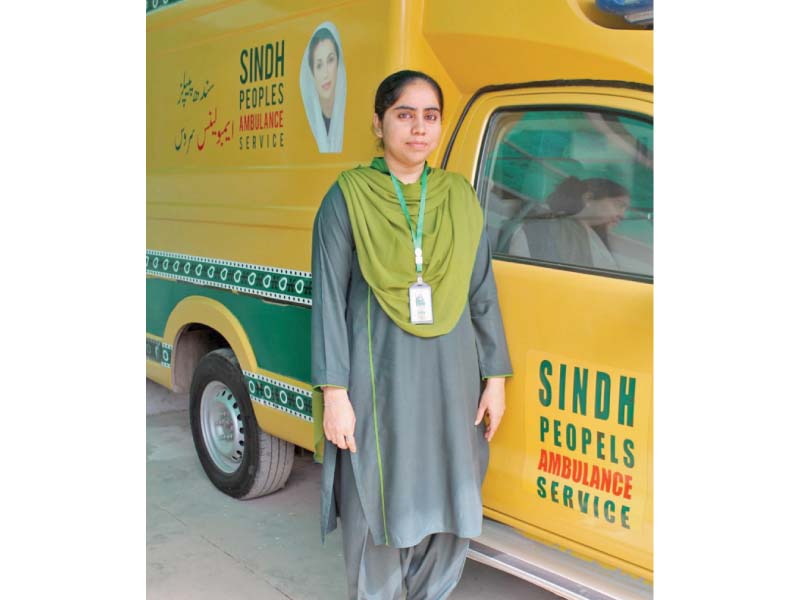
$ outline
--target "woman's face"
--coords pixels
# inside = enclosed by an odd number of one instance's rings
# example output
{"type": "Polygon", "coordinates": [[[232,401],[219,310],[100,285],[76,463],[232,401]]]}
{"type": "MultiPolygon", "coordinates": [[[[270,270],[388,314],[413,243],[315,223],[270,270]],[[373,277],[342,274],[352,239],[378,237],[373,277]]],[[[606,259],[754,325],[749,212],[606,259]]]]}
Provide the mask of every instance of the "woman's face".
{"type": "Polygon", "coordinates": [[[585,203],[584,209],[576,216],[590,226],[599,226],[606,225],[610,228],[615,227],[624,217],[625,212],[630,205],[630,197],[626,195],[601,198],[596,200],[592,199],[588,199],[585,203]]]}
{"type": "Polygon", "coordinates": [[[324,39],[317,44],[312,53],[313,75],[316,87],[319,97],[323,100],[332,100],[335,90],[338,62],[336,51],[333,42],[329,39],[324,39]]]}
{"type": "Polygon", "coordinates": [[[406,84],[398,99],[385,113],[382,122],[376,113],[374,117],[374,127],[377,135],[382,138],[386,157],[408,167],[415,167],[422,164],[437,146],[441,136],[441,112],[438,97],[433,87],[427,81],[415,80],[406,84]]]}

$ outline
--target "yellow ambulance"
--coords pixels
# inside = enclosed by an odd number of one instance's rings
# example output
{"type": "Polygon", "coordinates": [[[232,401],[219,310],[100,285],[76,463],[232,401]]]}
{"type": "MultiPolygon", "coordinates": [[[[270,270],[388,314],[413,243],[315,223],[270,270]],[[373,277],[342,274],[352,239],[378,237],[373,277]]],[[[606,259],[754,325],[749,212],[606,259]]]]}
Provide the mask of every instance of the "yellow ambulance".
{"type": "Polygon", "coordinates": [[[311,227],[321,199],[340,171],[369,162],[377,153],[371,125],[375,89],[384,76],[403,68],[422,70],[441,82],[445,99],[442,143],[431,163],[462,174],[472,182],[483,206],[514,375],[507,383],[507,412],[492,445],[483,493],[485,522],[482,536],[471,542],[470,556],[570,598],[652,598],[653,589],[652,387],[653,383],[653,132],[652,3],[645,0],[501,0],[465,2],[458,0],[146,0],[147,136],[146,361],[148,378],[190,397],[190,418],[197,455],[212,483],[226,494],[244,499],[268,494],[286,485],[296,452],[314,449],[310,379],[311,227]],[[320,58],[320,38],[335,48],[335,60],[320,58]]]}

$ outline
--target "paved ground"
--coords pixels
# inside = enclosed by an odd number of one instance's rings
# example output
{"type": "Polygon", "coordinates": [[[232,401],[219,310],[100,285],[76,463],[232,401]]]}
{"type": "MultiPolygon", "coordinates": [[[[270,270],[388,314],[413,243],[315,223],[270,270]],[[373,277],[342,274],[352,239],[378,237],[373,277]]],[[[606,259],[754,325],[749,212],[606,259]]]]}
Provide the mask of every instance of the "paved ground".
{"type": "MultiPolygon", "coordinates": [[[[235,500],[216,490],[206,477],[195,454],[189,424],[187,396],[174,394],[147,380],[147,597],[153,599],[192,599],[329,600],[346,598],[340,531],[336,530],[322,547],[319,526],[319,486],[320,466],[313,463],[310,453],[296,456],[293,470],[285,488],[267,497],[246,501],[235,500]]],[[[506,574],[468,559],[460,585],[451,597],[455,600],[492,599],[555,599],[553,595],[506,574]]]]}

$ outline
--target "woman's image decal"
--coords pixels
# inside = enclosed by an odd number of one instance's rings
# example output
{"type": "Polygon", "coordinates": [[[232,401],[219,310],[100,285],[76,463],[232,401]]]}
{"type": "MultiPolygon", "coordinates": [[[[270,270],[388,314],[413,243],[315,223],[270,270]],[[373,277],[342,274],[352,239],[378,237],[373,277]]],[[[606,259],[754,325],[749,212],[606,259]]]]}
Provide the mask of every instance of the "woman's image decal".
{"type": "Polygon", "coordinates": [[[304,53],[300,73],[300,87],[307,118],[320,153],[337,153],[342,151],[346,94],[346,76],[341,41],[336,27],[330,22],[324,22],[316,28],[304,53]]]}

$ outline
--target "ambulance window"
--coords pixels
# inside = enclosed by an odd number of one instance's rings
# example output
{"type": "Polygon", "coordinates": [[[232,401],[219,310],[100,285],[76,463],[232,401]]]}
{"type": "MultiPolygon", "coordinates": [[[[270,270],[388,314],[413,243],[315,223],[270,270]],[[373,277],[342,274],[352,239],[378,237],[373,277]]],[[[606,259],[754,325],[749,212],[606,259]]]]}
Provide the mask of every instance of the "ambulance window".
{"type": "Polygon", "coordinates": [[[494,258],[528,261],[558,268],[650,278],[653,272],[653,148],[652,123],[621,113],[560,110],[504,110],[493,115],[489,125],[476,188],[486,209],[486,221],[494,258]]]}

